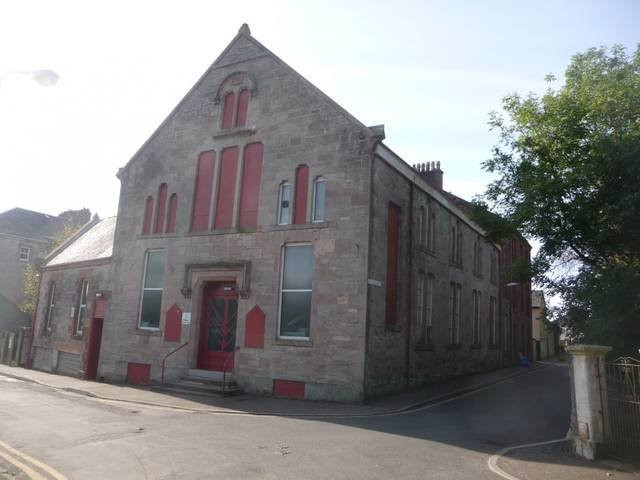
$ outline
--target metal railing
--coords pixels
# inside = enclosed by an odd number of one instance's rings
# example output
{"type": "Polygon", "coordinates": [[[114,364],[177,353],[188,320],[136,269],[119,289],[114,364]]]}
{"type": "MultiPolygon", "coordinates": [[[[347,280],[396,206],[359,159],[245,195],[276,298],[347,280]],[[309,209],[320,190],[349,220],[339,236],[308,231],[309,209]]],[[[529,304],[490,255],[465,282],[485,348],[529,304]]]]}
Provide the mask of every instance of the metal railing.
{"type": "Polygon", "coordinates": [[[164,382],[165,374],[165,367],[166,361],[169,357],[189,344],[189,342],[188,341],[178,347],[164,356],[162,363],[161,384],[164,385],[165,381],[164,382]]]}

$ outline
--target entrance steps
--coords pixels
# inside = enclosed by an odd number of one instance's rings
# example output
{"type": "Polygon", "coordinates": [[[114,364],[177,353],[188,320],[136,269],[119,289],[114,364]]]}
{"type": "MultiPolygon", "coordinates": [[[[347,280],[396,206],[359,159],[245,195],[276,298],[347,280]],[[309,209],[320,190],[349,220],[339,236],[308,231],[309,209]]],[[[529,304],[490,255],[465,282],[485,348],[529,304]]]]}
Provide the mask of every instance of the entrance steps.
{"type": "Polygon", "coordinates": [[[190,369],[187,375],[172,383],[154,387],[155,390],[187,395],[210,396],[228,396],[240,394],[241,390],[233,378],[232,373],[227,372],[226,379],[222,372],[196,369],[190,369]]]}

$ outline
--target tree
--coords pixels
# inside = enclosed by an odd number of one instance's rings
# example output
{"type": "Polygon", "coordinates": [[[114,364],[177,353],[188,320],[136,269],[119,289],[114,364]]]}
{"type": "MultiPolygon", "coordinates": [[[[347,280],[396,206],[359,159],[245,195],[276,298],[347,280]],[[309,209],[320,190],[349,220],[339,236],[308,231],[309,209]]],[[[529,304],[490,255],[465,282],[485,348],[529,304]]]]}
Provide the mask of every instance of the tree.
{"type": "MultiPolygon", "coordinates": [[[[640,343],[640,156],[640,47],[630,57],[622,46],[594,49],[574,56],[565,74],[565,84],[558,89],[549,88],[543,96],[511,94],[503,99],[503,112],[491,114],[490,126],[500,134],[491,158],[483,163],[484,169],[497,175],[483,196],[477,200],[479,214],[476,219],[497,235],[507,230],[505,225],[539,241],[541,245],[533,264],[536,280],[553,293],[562,295],[563,305],[550,313],[578,340],[603,343],[614,346],[618,353],[637,353],[640,343]],[[487,221],[489,210],[502,216],[506,222],[487,221]]],[[[548,75],[550,85],[556,79],[548,75]]]]}

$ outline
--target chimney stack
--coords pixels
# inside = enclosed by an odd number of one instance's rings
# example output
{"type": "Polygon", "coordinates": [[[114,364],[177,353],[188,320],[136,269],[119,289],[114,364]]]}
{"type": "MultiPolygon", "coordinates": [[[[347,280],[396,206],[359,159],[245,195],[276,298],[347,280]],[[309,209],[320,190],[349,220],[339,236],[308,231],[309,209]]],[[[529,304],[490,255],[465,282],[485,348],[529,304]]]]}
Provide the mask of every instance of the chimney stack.
{"type": "Polygon", "coordinates": [[[439,190],[443,190],[443,172],[441,169],[440,162],[438,161],[436,162],[432,161],[430,162],[415,164],[413,167],[428,184],[435,189],[439,190]]]}

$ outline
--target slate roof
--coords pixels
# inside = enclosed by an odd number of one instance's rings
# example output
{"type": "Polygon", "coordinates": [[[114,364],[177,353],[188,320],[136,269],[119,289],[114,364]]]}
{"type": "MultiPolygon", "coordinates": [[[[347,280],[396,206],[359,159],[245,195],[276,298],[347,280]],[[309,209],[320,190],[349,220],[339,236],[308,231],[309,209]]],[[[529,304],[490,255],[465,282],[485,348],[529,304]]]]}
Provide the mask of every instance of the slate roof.
{"type": "Polygon", "coordinates": [[[63,228],[65,224],[65,220],[59,217],[42,213],[19,208],[14,208],[0,214],[0,233],[4,233],[36,239],[45,239],[55,237],[63,228]]]}
{"type": "Polygon", "coordinates": [[[110,217],[99,221],[82,234],[63,249],[48,262],[46,266],[54,266],[86,261],[108,258],[112,256],[114,238],[116,221],[116,217],[110,217]]]}

